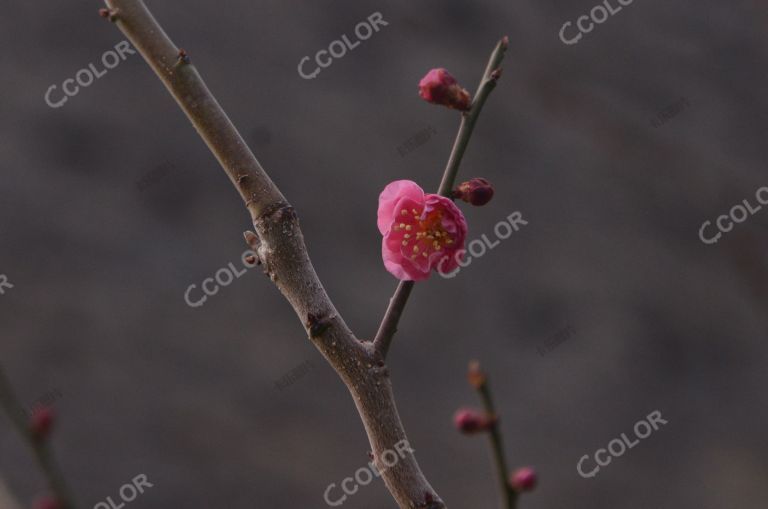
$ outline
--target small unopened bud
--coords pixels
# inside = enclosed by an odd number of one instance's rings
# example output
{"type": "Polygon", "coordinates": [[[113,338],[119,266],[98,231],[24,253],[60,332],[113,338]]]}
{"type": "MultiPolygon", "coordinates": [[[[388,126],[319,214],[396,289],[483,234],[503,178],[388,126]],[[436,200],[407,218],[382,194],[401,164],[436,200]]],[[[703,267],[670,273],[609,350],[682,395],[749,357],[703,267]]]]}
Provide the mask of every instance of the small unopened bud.
{"type": "Polygon", "coordinates": [[[465,434],[473,434],[488,431],[496,424],[496,417],[488,416],[478,411],[471,409],[459,409],[454,416],[454,424],[459,431],[465,434]]]}
{"type": "Polygon", "coordinates": [[[419,83],[419,92],[421,97],[428,102],[445,106],[449,108],[465,111],[470,109],[472,100],[469,92],[460,86],[452,75],[446,70],[442,68],[430,70],[419,83]]]}
{"type": "Polygon", "coordinates": [[[33,509],[63,509],[64,506],[56,498],[48,496],[44,496],[36,499],[33,505],[33,509]]]}
{"type": "Polygon", "coordinates": [[[519,493],[530,491],[534,489],[537,483],[537,474],[531,467],[524,467],[516,470],[511,474],[509,481],[512,488],[519,493]]]}
{"type": "Polygon", "coordinates": [[[475,178],[462,183],[452,192],[452,196],[457,199],[460,199],[475,206],[482,206],[490,202],[494,195],[494,190],[492,184],[487,180],[483,178],[475,178]]]}
{"type": "Polygon", "coordinates": [[[478,390],[485,385],[487,381],[487,377],[485,373],[481,369],[479,361],[473,359],[469,365],[467,377],[469,384],[474,388],[478,390]]]}
{"type": "Polygon", "coordinates": [[[54,412],[49,406],[39,406],[33,410],[30,423],[30,431],[35,439],[42,441],[46,439],[50,434],[54,423],[54,412]]]}

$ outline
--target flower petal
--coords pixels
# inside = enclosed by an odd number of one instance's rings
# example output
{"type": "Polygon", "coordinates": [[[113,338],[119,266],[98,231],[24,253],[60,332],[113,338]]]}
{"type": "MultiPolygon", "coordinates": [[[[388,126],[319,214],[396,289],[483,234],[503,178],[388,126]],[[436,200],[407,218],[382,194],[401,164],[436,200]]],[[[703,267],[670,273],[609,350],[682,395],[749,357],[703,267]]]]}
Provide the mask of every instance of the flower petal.
{"type": "Polygon", "coordinates": [[[420,204],[424,202],[424,190],[414,182],[409,180],[398,180],[387,185],[380,195],[377,217],[377,225],[383,236],[387,234],[395,218],[396,207],[402,198],[406,197],[420,204]]]}

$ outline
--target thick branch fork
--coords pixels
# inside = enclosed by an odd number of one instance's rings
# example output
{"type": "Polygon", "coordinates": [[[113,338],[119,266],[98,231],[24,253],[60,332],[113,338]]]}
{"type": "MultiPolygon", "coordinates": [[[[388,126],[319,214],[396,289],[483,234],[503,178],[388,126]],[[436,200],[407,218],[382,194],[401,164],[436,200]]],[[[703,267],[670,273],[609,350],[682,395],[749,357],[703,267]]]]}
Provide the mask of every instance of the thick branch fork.
{"type": "MultiPolygon", "coordinates": [[[[147,61],[190,120],[240,194],[251,216],[254,231],[245,233],[246,241],[256,253],[266,273],[293,307],[310,339],[343,380],[352,396],[368,436],[373,456],[386,485],[401,509],[427,508],[442,509],[446,507],[423,475],[413,454],[404,455],[394,466],[388,467],[381,462],[382,455],[408,440],[397,410],[385,360],[387,350],[413,283],[404,283],[392,303],[375,342],[363,342],[356,338],[333,305],[311,263],[295,211],[266,173],[204,82],[192,63],[194,59],[172,42],[141,0],[106,0],[108,9],[101,14],[115,23],[147,61]]],[[[493,76],[507,43],[503,40],[495,51],[489,70],[485,73],[472,110],[463,117],[461,130],[444,179],[453,180],[478,114],[498,75],[493,76]]]]}

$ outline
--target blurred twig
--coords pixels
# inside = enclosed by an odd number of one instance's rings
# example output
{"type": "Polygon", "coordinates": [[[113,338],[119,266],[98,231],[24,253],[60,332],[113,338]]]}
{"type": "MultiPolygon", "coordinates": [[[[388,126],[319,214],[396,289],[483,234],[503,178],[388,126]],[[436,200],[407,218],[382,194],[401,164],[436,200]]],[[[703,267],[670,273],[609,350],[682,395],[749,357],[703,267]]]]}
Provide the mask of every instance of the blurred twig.
{"type": "Polygon", "coordinates": [[[47,480],[51,491],[64,509],[75,509],[74,502],[66,483],[56,462],[50,446],[50,441],[46,439],[40,439],[32,433],[29,424],[29,420],[23,406],[18,399],[0,364],[0,405],[6,413],[19,433],[32,449],[38,464],[47,480]]]}
{"type": "Polygon", "coordinates": [[[508,481],[509,470],[508,469],[497,415],[487,375],[481,371],[478,362],[474,361],[470,364],[469,375],[469,382],[477,391],[480,396],[485,412],[493,422],[489,430],[489,439],[500,488],[500,492],[505,504],[505,509],[515,509],[518,496],[508,481]]]}

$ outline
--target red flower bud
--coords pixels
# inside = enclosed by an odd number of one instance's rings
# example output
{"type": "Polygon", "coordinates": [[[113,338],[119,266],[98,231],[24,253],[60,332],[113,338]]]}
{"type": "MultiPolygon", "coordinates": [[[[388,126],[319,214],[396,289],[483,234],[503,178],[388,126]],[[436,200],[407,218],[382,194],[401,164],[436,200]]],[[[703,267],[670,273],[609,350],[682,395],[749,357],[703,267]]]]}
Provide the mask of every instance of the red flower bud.
{"type": "Polygon", "coordinates": [[[30,423],[30,430],[33,436],[38,440],[45,440],[49,435],[54,423],[54,413],[51,407],[45,406],[39,406],[33,410],[33,411],[30,423]]]}
{"type": "Polygon", "coordinates": [[[487,180],[483,178],[474,178],[461,184],[453,191],[452,196],[457,199],[460,199],[475,206],[482,206],[490,202],[494,194],[494,190],[492,184],[487,180]]]}
{"type": "Polygon", "coordinates": [[[509,482],[514,490],[519,493],[530,491],[534,489],[537,483],[537,474],[531,467],[524,467],[518,469],[511,474],[509,482]]]}
{"type": "Polygon", "coordinates": [[[33,506],[34,509],[63,509],[63,505],[55,498],[49,496],[39,497],[34,503],[33,506]]]}
{"type": "Polygon", "coordinates": [[[419,83],[419,93],[422,98],[430,103],[442,105],[450,108],[465,111],[470,109],[472,100],[470,94],[458,84],[454,77],[444,69],[440,68],[429,71],[419,83]]]}
{"type": "Polygon", "coordinates": [[[465,434],[473,434],[490,430],[496,422],[496,418],[488,416],[478,411],[470,409],[459,409],[454,416],[454,421],[455,425],[459,431],[465,434]]]}

